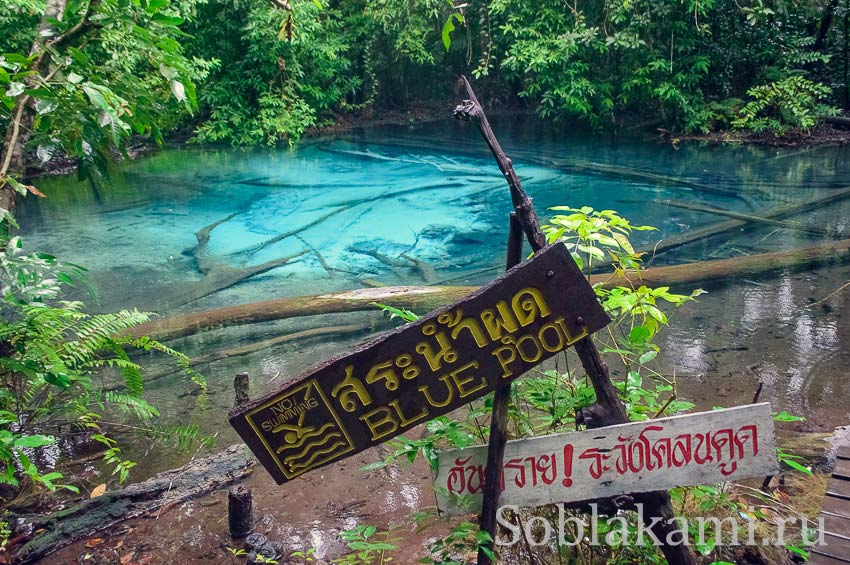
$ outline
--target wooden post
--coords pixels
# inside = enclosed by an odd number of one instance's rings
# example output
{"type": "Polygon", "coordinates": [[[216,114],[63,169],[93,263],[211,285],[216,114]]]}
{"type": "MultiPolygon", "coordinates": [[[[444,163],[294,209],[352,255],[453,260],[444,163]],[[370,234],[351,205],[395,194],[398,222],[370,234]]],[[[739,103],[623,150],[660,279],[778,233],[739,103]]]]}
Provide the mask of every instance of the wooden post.
{"type": "MultiPolygon", "coordinates": [[[[525,234],[534,253],[546,246],[546,239],[540,227],[532,201],[523,189],[510,160],[502,149],[491,128],[483,109],[466,77],[462,77],[469,98],[456,107],[453,117],[467,121],[475,121],[509,186],[514,208],[511,226],[512,233],[519,227],[525,234]]],[[[590,336],[576,343],[576,350],[583,367],[595,390],[596,400],[594,405],[581,413],[585,423],[589,427],[600,427],[628,422],[624,405],[619,400],[616,389],[610,379],[609,372],[590,336]]],[[[496,390],[494,403],[484,487],[484,501],[479,523],[481,530],[489,533],[494,541],[496,536],[495,517],[498,506],[500,479],[506,434],[507,406],[510,393],[510,387],[496,390]],[[503,406],[496,405],[497,399],[503,406]]],[[[644,519],[662,541],[675,529],[669,521],[674,515],[670,499],[667,491],[659,491],[634,496],[635,500],[645,504],[644,519]],[[663,519],[659,525],[651,521],[655,517],[663,519]]],[[[670,565],[695,565],[696,561],[690,549],[683,545],[662,545],[662,550],[670,565]]],[[[479,548],[478,565],[489,565],[493,562],[483,550],[479,548]]],[[[511,255],[511,249],[515,249],[514,236],[509,237],[509,262],[511,255]]],[[[492,553],[494,546],[492,542],[486,546],[492,553]]]]}
{"type": "MultiPolygon", "coordinates": [[[[511,382],[495,391],[491,419],[487,463],[485,469],[483,492],[484,497],[482,510],[479,519],[479,528],[489,533],[495,538],[496,531],[495,522],[501,488],[500,478],[502,473],[505,444],[507,440],[508,411],[511,392],[511,382]]],[[[523,236],[522,228],[515,212],[511,213],[507,248],[506,271],[520,263],[522,258],[523,236]]],[[[492,562],[485,549],[479,548],[477,565],[484,565],[492,562]]],[[[492,552],[495,544],[488,544],[487,549],[492,552]]]]}
{"type": "Polygon", "coordinates": [[[252,532],[253,525],[252,502],[252,494],[250,489],[240,485],[229,490],[228,497],[228,516],[229,532],[232,538],[243,538],[252,532]]]}
{"type": "Polygon", "coordinates": [[[249,386],[250,388],[249,375],[247,372],[239,372],[234,379],[234,386],[235,394],[234,407],[238,407],[239,405],[243,404],[249,400],[249,386]]]}

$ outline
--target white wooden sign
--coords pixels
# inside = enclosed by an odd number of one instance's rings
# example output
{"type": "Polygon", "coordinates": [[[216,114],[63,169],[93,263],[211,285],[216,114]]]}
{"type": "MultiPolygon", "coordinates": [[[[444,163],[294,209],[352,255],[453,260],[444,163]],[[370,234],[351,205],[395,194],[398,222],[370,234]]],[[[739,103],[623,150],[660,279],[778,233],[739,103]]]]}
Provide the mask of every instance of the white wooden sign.
{"type": "MultiPolygon", "coordinates": [[[[625,424],[590,430],[512,441],[506,443],[500,503],[528,507],[560,502],[572,502],[700,484],[707,484],[778,473],[779,471],[770,403],[764,403],[733,408],[625,424]]],[[[487,446],[478,446],[459,450],[447,450],[439,453],[439,466],[435,486],[439,511],[452,515],[476,513],[480,510],[487,446]]]]}

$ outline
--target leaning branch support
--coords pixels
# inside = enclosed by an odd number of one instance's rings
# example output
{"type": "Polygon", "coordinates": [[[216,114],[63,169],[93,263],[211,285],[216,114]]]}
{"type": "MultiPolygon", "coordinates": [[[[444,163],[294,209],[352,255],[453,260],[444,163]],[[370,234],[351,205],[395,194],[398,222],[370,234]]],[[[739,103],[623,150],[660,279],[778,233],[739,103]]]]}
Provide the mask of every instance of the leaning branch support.
{"type": "Polygon", "coordinates": [[[119,491],[111,491],[44,518],[40,516],[33,521],[33,530],[45,530],[17,549],[16,557],[22,563],[33,563],[66,545],[85,538],[125,520],[143,516],[164,507],[187,501],[240,480],[251,472],[254,462],[253,457],[242,444],[236,444],[217,454],[196,460],[181,468],[159,474],[148,480],[131,485],[119,491]]]}
{"type": "MultiPolygon", "coordinates": [[[[546,239],[540,227],[532,202],[523,189],[510,160],[500,146],[490,126],[485,113],[466,77],[462,77],[469,98],[456,108],[454,114],[456,118],[475,121],[508,183],[514,208],[511,218],[507,257],[508,269],[521,262],[522,250],[522,232],[524,232],[533,251],[537,253],[546,246],[546,239]]],[[[478,565],[489,565],[494,561],[495,539],[497,535],[496,516],[501,492],[500,479],[507,435],[507,416],[511,384],[496,390],[493,401],[490,435],[483,489],[484,500],[479,520],[479,528],[490,535],[490,541],[478,547],[478,565]]],[[[580,340],[575,346],[582,365],[596,392],[596,400],[583,419],[588,428],[607,426],[629,422],[626,412],[610,379],[609,371],[590,336],[580,340]]],[[[669,530],[673,511],[670,497],[666,491],[643,493],[639,499],[647,506],[651,516],[665,519],[660,529],[669,530]]],[[[695,565],[695,558],[688,547],[663,544],[661,548],[670,565],[695,565]]],[[[669,539],[669,532],[661,531],[667,534],[663,539],[669,539]]]]}
{"type": "MultiPolygon", "coordinates": [[[[369,288],[318,295],[291,297],[189,313],[161,319],[136,327],[133,331],[134,336],[149,335],[161,340],[175,339],[218,328],[325,314],[375,310],[374,302],[414,310],[431,310],[459,300],[473,292],[478,287],[466,286],[400,286],[369,288]]],[[[850,260],[850,239],[846,239],[793,250],[753,255],[705,262],[649,268],[643,271],[640,277],[634,274],[617,277],[606,275],[592,275],[589,282],[609,287],[636,285],[657,286],[696,285],[743,275],[753,275],[775,271],[796,270],[850,260]]]]}

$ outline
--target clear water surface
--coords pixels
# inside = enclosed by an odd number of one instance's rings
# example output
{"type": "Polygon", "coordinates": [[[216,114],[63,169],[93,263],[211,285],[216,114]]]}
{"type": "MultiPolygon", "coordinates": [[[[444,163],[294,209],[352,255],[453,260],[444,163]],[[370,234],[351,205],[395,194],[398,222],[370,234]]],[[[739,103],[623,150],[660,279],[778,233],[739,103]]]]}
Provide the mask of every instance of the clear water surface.
{"type": "MultiPolygon", "coordinates": [[[[361,287],[373,280],[385,284],[425,284],[422,273],[410,268],[412,258],[433,265],[438,283],[479,284],[493,278],[502,267],[510,198],[506,186],[475,128],[448,121],[406,127],[385,127],[304,142],[297,150],[177,147],[116,167],[105,190],[67,178],[40,179],[38,185],[50,198],[26,200],[19,213],[27,247],[50,252],[87,267],[98,295],[91,307],[104,311],[133,307],[164,314],[361,287]],[[187,303],[186,295],[204,278],[192,251],[198,230],[222,220],[212,231],[202,262],[217,268],[239,268],[301,253],[289,263],[227,289],[187,303]],[[296,233],[263,246],[270,238],[291,232],[296,233]]],[[[850,185],[850,148],[837,147],[791,150],[760,147],[685,145],[679,148],[650,139],[610,139],[551,129],[529,121],[494,120],[494,128],[544,219],[555,204],[615,209],[635,223],[657,226],[658,232],[636,232],[635,243],[646,244],[727,218],[664,205],[663,200],[684,201],[749,213],[822,195],[850,185]]],[[[681,396],[693,398],[704,407],[747,403],[758,379],[766,383],[762,399],[812,418],[812,426],[827,429],[847,421],[850,324],[845,314],[850,290],[814,307],[810,306],[850,279],[848,266],[835,266],[814,271],[732,280],[709,287],[709,293],[671,316],[671,326],[663,338],[665,371],[678,379],[681,396]]],[[[362,333],[335,340],[303,340],[199,366],[211,383],[209,398],[199,406],[191,389],[175,374],[152,381],[148,388],[167,419],[183,422],[192,419],[219,431],[223,440],[235,440],[223,416],[232,403],[231,376],[242,369],[251,372],[255,393],[277,385],[366,337],[362,333]]],[[[777,226],[756,225],[692,244],[654,259],[656,264],[690,262],[799,247],[819,242],[819,237],[777,226]]],[[[313,327],[367,323],[376,330],[386,327],[379,313],[320,316],[211,332],[175,344],[195,356],[313,327]]],[[[850,237],[850,199],[793,219],[832,230],[836,237],[850,237]]],[[[170,455],[161,454],[141,462],[150,473],[171,464],[170,455]]],[[[153,358],[151,376],[166,374],[153,358]]]]}

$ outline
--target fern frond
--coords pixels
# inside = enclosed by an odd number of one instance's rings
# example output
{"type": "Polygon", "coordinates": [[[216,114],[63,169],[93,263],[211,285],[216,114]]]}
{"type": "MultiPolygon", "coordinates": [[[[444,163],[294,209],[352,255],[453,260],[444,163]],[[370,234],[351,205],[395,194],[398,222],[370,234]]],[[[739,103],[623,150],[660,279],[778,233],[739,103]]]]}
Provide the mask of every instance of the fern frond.
{"type": "Polygon", "coordinates": [[[106,391],[103,397],[105,402],[116,406],[124,412],[134,414],[144,421],[152,419],[159,416],[157,409],[142,399],[135,396],[114,391],[106,391]]]}

